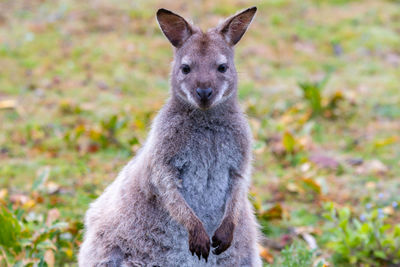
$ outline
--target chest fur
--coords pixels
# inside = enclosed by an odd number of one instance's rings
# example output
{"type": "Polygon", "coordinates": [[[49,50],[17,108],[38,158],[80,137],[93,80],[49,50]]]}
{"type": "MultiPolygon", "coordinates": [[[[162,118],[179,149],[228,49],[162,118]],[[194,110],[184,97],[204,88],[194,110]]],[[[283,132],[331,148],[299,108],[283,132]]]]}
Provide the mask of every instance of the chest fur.
{"type": "Polygon", "coordinates": [[[229,192],[231,183],[230,170],[238,167],[242,157],[238,143],[236,142],[234,133],[228,129],[220,128],[216,130],[207,128],[199,128],[193,130],[187,140],[173,160],[173,164],[179,172],[177,179],[178,188],[187,202],[205,224],[207,230],[212,231],[217,227],[224,213],[225,205],[229,192]]]}

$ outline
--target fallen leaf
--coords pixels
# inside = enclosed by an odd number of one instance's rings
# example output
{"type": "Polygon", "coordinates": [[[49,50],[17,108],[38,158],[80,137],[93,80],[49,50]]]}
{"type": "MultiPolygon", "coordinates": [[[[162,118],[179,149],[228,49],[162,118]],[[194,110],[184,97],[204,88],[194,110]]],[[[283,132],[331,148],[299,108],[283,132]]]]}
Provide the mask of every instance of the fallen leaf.
{"type": "Polygon", "coordinates": [[[361,165],[356,168],[356,173],[359,174],[377,174],[382,175],[386,174],[389,170],[389,168],[383,163],[381,161],[377,159],[373,159],[373,160],[368,161],[361,165]]]}
{"type": "Polygon", "coordinates": [[[286,131],[283,136],[282,141],[282,143],[286,151],[290,153],[293,152],[295,147],[296,141],[292,134],[290,132],[286,131]]]}
{"type": "Polygon", "coordinates": [[[385,164],[380,161],[376,159],[374,160],[373,160],[368,163],[368,167],[369,171],[374,173],[381,174],[386,174],[384,173],[388,172],[388,168],[385,164]]]}
{"type": "Polygon", "coordinates": [[[400,55],[399,55],[395,53],[388,53],[385,57],[385,61],[393,66],[397,67],[398,66],[400,65],[400,55]]]}
{"type": "Polygon", "coordinates": [[[286,187],[288,191],[294,193],[298,193],[298,192],[302,191],[299,187],[299,186],[294,183],[288,183],[286,187]]]}
{"type": "Polygon", "coordinates": [[[363,160],[362,158],[350,158],[352,159],[348,159],[347,162],[349,164],[353,166],[358,166],[362,165],[364,161],[363,160]]]}
{"type": "Polygon", "coordinates": [[[70,249],[66,249],[65,251],[65,255],[66,254],[68,258],[72,258],[74,254],[74,251],[73,250],[69,248],[70,249]]]}
{"type": "Polygon", "coordinates": [[[278,135],[275,135],[271,136],[266,139],[267,147],[269,147],[271,151],[274,155],[279,156],[279,157],[284,155],[286,151],[285,152],[285,148],[283,145],[281,137],[278,135]]]}
{"type": "Polygon", "coordinates": [[[310,226],[298,226],[300,227],[295,227],[293,230],[296,235],[301,235],[305,233],[311,234],[312,233],[317,233],[316,229],[314,227],[310,226]]]}
{"type": "Polygon", "coordinates": [[[0,188],[0,199],[5,199],[5,198],[8,194],[8,190],[6,188],[2,188],[1,190],[0,188]]]}
{"type": "Polygon", "coordinates": [[[321,187],[317,182],[312,179],[308,178],[303,178],[301,179],[304,184],[318,194],[322,193],[321,192],[321,187]]]}
{"type": "Polygon", "coordinates": [[[398,137],[396,136],[393,136],[383,139],[375,141],[374,146],[376,147],[374,148],[379,148],[396,143],[398,141],[398,137]]]}
{"type": "Polygon", "coordinates": [[[269,251],[268,249],[260,245],[259,246],[260,256],[267,262],[270,264],[272,264],[274,260],[273,256],[269,251]]]}
{"type": "Polygon", "coordinates": [[[311,234],[307,233],[302,233],[301,235],[302,237],[306,242],[311,250],[317,249],[318,247],[317,243],[315,239],[311,234]]]}
{"type": "Polygon", "coordinates": [[[54,267],[55,263],[55,256],[53,251],[49,249],[47,250],[46,251],[44,255],[45,262],[47,263],[48,267],[54,267]]]}
{"type": "Polygon", "coordinates": [[[58,209],[54,208],[49,210],[47,215],[46,224],[49,226],[51,226],[53,222],[57,220],[60,216],[60,213],[58,209]]]}
{"type": "Polygon", "coordinates": [[[339,164],[339,162],[333,158],[325,155],[319,154],[314,154],[310,156],[309,160],[314,163],[318,166],[323,168],[336,169],[338,168],[339,164]]]}
{"type": "Polygon", "coordinates": [[[28,201],[23,204],[23,208],[27,210],[31,209],[32,208],[36,205],[36,201],[32,199],[29,199],[28,201]]]}
{"type": "Polygon", "coordinates": [[[320,231],[317,231],[314,227],[310,226],[302,226],[294,228],[294,233],[297,235],[302,237],[307,243],[310,248],[310,249],[314,249],[318,248],[317,242],[316,241],[312,234],[313,233],[317,233],[320,231]]]}
{"type": "Polygon", "coordinates": [[[13,109],[17,107],[17,101],[12,99],[7,99],[9,100],[4,100],[0,101],[0,109],[13,109]]]}
{"type": "Polygon", "coordinates": [[[383,212],[388,215],[393,215],[394,213],[394,208],[392,206],[388,206],[384,208],[383,207],[383,212]]]}
{"type": "Polygon", "coordinates": [[[306,172],[310,169],[311,165],[307,162],[303,164],[302,164],[300,168],[302,172],[306,172]]]}
{"type": "Polygon", "coordinates": [[[32,190],[35,191],[42,188],[42,187],[47,180],[49,176],[50,172],[50,166],[44,166],[42,169],[41,167],[37,173],[37,177],[34,182],[32,186],[32,190]]]}
{"type": "Polygon", "coordinates": [[[283,248],[292,243],[293,239],[293,237],[292,236],[288,234],[285,234],[281,236],[280,240],[280,244],[282,248],[283,248]]]}
{"type": "Polygon", "coordinates": [[[283,210],[281,205],[279,203],[277,204],[271,208],[261,213],[260,217],[265,220],[282,219],[283,210]]]}
{"type": "Polygon", "coordinates": [[[375,189],[376,187],[376,183],[371,181],[369,182],[368,182],[365,184],[366,188],[371,189],[375,189]]]}
{"type": "Polygon", "coordinates": [[[35,191],[31,193],[32,198],[37,202],[35,203],[43,203],[44,201],[44,197],[41,195],[42,194],[36,191],[35,191]]]}
{"type": "Polygon", "coordinates": [[[24,205],[25,203],[29,201],[29,197],[25,195],[21,194],[14,194],[10,196],[10,201],[14,204],[20,205],[24,205]]]}
{"type": "Polygon", "coordinates": [[[47,193],[51,195],[52,194],[58,193],[60,189],[60,185],[56,184],[55,182],[49,181],[46,185],[47,193]]]}

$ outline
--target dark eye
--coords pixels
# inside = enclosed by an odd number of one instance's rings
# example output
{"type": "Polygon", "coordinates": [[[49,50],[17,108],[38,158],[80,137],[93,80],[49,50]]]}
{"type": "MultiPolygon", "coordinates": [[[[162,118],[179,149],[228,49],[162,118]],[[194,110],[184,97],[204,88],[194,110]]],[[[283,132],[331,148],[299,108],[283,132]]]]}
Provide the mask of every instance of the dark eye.
{"type": "Polygon", "coordinates": [[[184,63],[181,67],[181,69],[182,73],[186,75],[186,74],[190,73],[191,70],[189,65],[185,64],[184,63]]]}
{"type": "Polygon", "coordinates": [[[227,64],[220,64],[217,69],[219,72],[224,73],[225,73],[228,68],[227,64]]]}

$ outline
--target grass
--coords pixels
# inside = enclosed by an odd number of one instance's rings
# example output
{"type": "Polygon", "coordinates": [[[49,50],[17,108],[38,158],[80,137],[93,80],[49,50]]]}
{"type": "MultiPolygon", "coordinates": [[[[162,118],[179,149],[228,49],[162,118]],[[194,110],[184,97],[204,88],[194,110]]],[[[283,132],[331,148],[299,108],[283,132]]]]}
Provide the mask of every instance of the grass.
{"type": "MultiPolygon", "coordinates": [[[[287,257],[268,243],[279,244],[295,240],[306,245],[304,233],[316,238],[318,249],[312,253],[314,261],[334,264],[333,251],[325,241],[327,220],[322,216],[324,202],[334,202],[338,208],[351,207],[353,217],[361,215],[368,203],[378,203],[386,213],[385,222],[392,224],[400,220],[399,212],[391,205],[399,202],[400,176],[400,96],[399,92],[400,62],[400,7],[397,1],[272,0],[245,2],[234,0],[193,2],[121,1],[116,4],[106,1],[7,1],[0,2],[0,203],[19,220],[30,243],[38,233],[47,233],[44,239],[55,245],[37,250],[29,247],[31,253],[24,257],[14,251],[7,257],[8,263],[25,259],[23,264],[46,262],[50,266],[75,266],[78,248],[82,238],[82,220],[89,203],[99,195],[144,142],[152,119],[168,96],[168,79],[172,49],[159,30],[154,17],[155,11],[161,6],[177,11],[205,28],[215,25],[223,17],[251,5],[257,5],[259,9],[256,18],[235,52],[239,78],[239,95],[243,108],[248,114],[255,141],[252,198],[269,242],[264,245],[277,263],[287,257]],[[328,81],[317,89],[322,110],[315,112],[309,99],[303,96],[301,85],[320,85],[328,70],[332,70],[328,81]],[[50,230],[43,230],[58,222],[65,222],[67,226],[50,230]],[[341,99],[333,106],[329,105],[338,94],[341,99]]],[[[368,259],[357,259],[356,264],[370,264],[368,259]]]]}

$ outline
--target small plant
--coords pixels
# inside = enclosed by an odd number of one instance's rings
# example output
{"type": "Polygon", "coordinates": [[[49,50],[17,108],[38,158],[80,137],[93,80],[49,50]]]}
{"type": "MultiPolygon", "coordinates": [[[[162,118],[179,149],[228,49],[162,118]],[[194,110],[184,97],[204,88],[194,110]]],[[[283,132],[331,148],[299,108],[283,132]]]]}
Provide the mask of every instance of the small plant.
{"type": "Polygon", "coordinates": [[[1,205],[0,210],[0,223],[1,227],[0,236],[0,266],[44,266],[53,265],[62,257],[64,262],[73,260],[70,256],[68,252],[71,248],[72,242],[72,235],[68,232],[71,231],[67,223],[56,220],[52,221],[49,217],[45,218],[39,214],[30,213],[26,214],[23,210],[19,209],[11,211],[1,205]]]}
{"type": "Polygon", "coordinates": [[[302,89],[304,98],[308,103],[311,108],[313,116],[321,114],[323,110],[322,103],[322,98],[321,93],[325,86],[328,80],[329,76],[327,75],[326,75],[323,80],[316,82],[307,81],[298,83],[299,87],[302,89]]]}
{"type": "Polygon", "coordinates": [[[333,69],[328,69],[328,70],[323,79],[319,81],[309,81],[299,82],[298,85],[301,89],[303,93],[304,98],[307,102],[311,111],[312,116],[316,117],[319,116],[323,116],[327,118],[333,118],[337,115],[335,113],[337,109],[339,104],[344,98],[344,97],[341,91],[336,92],[331,96],[325,99],[321,94],[330,78],[333,69]]]}
{"type": "MultiPolygon", "coordinates": [[[[290,267],[308,267],[312,266],[314,254],[314,250],[309,250],[305,245],[299,242],[295,242],[281,251],[281,253],[279,257],[275,259],[275,262],[271,265],[266,266],[275,267],[281,266],[290,267]]],[[[322,266],[322,262],[321,264],[316,266],[322,266]]]]}
{"type": "Polygon", "coordinates": [[[362,266],[382,266],[385,264],[400,264],[400,224],[395,225],[385,224],[385,214],[379,208],[371,209],[366,213],[360,216],[360,220],[353,217],[349,208],[346,207],[338,209],[334,208],[333,202],[325,205],[325,212],[324,217],[331,223],[326,227],[329,234],[329,239],[327,246],[333,250],[333,262],[342,266],[356,266],[358,264],[365,264],[362,266]]]}
{"type": "Polygon", "coordinates": [[[117,115],[115,114],[102,120],[98,123],[79,124],[65,133],[64,139],[70,147],[76,147],[84,151],[95,152],[99,150],[114,146],[120,148],[129,150],[129,145],[134,145],[138,143],[137,137],[135,135],[129,139],[121,137],[122,133],[128,129],[128,124],[130,122],[130,117],[123,114],[117,115]]]}

